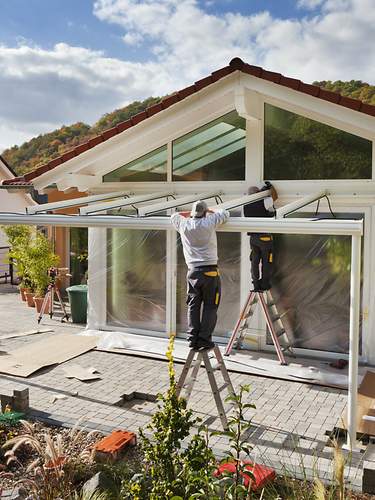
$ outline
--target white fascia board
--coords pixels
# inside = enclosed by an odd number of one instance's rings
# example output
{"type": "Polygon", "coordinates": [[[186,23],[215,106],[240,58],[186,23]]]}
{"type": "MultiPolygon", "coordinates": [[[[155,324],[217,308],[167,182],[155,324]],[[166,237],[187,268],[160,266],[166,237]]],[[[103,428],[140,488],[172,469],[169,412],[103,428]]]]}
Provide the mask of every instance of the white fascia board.
{"type": "Polygon", "coordinates": [[[128,197],[130,192],[122,192],[115,192],[103,194],[94,195],[86,197],[75,198],[70,200],[65,200],[61,201],[42,204],[30,207],[26,207],[26,213],[31,215],[41,213],[47,211],[57,210],[67,208],[93,203],[103,200],[108,200],[113,198],[128,197]]]}
{"type": "Polygon", "coordinates": [[[127,198],[123,200],[119,200],[111,202],[100,203],[79,208],[80,215],[86,215],[99,212],[120,208],[133,205],[137,203],[145,202],[167,197],[175,195],[170,192],[158,193],[154,193],[146,195],[141,195],[127,198]]]}
{"type": "Polygon", "coordinates": [[[215,206],[214,209],[220,209],[229,210],[251,203],[261,200],[271,195],[270,189],[265,191],[261,191],[257,193],[252,194],[229,200],[223,203],[221,203],[215,206]]]}
{"type": "MultiPolygon", "coordinates": [[[[279,234],[306,234],[363,236],[363,220],[323,219],[296,219],[292,218],[284,219],[258,218],[232,217],[224,224],[218,226],[217,230],[227,232],[263,232],[279,234]]],[[[153,230],[169,230],[173,228],[169,217],[137,217],[93,215],[76,216],[48,214],[30,215],[19,215],[1,212],[0,217],[0,224],[9,225],[19,224],[49,226],[78,227],[96,227],[153,230]]]]}
{"type": "Polygon", "coordinates": [[[282,107],[281,101],[307,111],[319,121],[319,116],[328,118],[327,124],[341,128],[340,124],[347,124],[352,134],[357,132],[357,135],[362,135],[370,139],[374,139],[375,135],[375,118],[369,115],[324,100],[268,81],[249,75],[241,73],[241,84],[250,90],[262,94],[265,101],[268,97],[280,101],[278,105],[282,107]]]}
{"type": "Polygon", "coordinates": [[[164,202],[139,208],[138,212],[139,216],[144,216],[166,210],[175,208],[189,204],[199,200],[204,200],[218,196],[222,193],[220,192],[213,192],[209,193],[203,193],[186,196],[182,197],[166,202],[164,202]]]}
{"type": "Polygon", "coordinates": [[[319,192],[311,194],[293,202],[288,204],[281,207],[276,210],[276,218],[282,218],[286,215],[296,211],[296,210],[316,201],[329,194],[328,190],[324,190],[319,192]]]}

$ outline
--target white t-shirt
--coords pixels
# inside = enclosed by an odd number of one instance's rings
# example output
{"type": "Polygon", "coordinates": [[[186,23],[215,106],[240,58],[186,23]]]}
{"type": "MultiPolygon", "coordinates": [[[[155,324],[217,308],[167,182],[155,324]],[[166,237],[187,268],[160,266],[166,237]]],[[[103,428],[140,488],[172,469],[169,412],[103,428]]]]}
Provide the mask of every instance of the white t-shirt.
{"type": "Polygon", "coordinates": [[[201,266],[216,265],[218,260],[217,251],[217,246],[216,227],[221,224],[225,223],[229,219],[230,215],[228,211],[220,209],[213,213],[208,213],[206,217],[198,218],[187,218],[177,213],[171,215],[171,222],[174,227],[180,234],[185,260],[188,268],[193,268],[201,266]]]}

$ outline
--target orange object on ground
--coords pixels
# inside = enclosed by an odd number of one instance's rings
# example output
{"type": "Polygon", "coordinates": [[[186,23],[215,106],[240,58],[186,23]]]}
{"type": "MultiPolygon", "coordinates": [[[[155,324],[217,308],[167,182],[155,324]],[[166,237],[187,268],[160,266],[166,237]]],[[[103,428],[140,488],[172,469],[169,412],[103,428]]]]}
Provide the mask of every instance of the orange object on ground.
{"type": "Polygon", "coordinates": [[[119,430],[115,430],[109,435],[99,441],[94,447],[96,458],[102,458],[112,460],[117,460],[119,456],[123,451],[127,447],[136,445],[136,435],[132,432],[125,431],[119,430]]]}
{"type": "MultiPolygon", "coordinates": [[[[250,490],[255,491],[259,489],[264,487],[267,483],[272,481],[276,478],[276,473],[274,469],[259,464],[255,464],[251,462],[244,462],[245,466],[245,469],[253,474],[246,474],[245,470],[241,474],[243,481],[244,486],[248,487],[250,481],[252,482],[250,490]]],[[[215,476],[218,477],[225,473],[228,475],[234,474],[236,470],[236,466],[235,462],[229,462],[220,465],[214,473],[215,476]]]]}

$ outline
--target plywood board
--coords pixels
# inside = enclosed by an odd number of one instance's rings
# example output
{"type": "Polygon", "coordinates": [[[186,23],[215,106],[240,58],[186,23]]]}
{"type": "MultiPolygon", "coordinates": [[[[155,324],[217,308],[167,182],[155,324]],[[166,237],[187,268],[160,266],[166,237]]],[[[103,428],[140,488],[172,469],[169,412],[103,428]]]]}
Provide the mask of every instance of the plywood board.
{"type": "Polygon", "coordinates": [[[6,355],[1,357],[0,364],[0,372],[3,373],[23,377],[27,377],[36,371],[44,367],[61,363],[80,355],[94,348],[97,343],[97,337],[86,337],[73,334],[57,334],[39,341],[30,343],[12,351],[6,355]]]}
{"type": "MultiPolygon", "coordinates": [[[[375,401],[375,372],[367,371],[358,389],[357,418],[357,434],[375,435],[375,422],[370,420],[364,420],[363,416],[367,415],[372,416],[374,415],[375,401]]],[[[347,408],[346,406],[343,415],[343,420],[345,428],[347,429],[347,408]]]]}

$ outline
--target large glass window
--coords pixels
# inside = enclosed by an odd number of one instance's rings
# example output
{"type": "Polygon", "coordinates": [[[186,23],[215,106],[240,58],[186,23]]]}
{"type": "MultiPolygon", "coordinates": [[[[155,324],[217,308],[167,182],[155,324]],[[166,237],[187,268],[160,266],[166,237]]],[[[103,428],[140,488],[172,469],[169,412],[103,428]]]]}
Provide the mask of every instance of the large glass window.
{"type": "Polygon", "coordinates": [[[272,180],[344,179],[372,179],[372,143],[368,140],[265,103],[264,158],[264,178],[272,180]]]}
{"type": "Polygon", "coordinates": [[[173,181],[214,181],[221,180],[232,181],[245,179],[245,152],[246,130],[246,120],[241,117],[234,111],[178,139],[173,142],[173,181]]]}
{"type": "MultiPolygon", "coordinates": [[[[241,235],[238,233],[231,233],[217,232],[218,246],[219,264],[222,286],[222,295],[220,305],[218,312],[218,322],[214,334],[216,336],[228,336],[232,330],[239,316],[240,302],[240,272],[241,250],[241,235]]],[[[177,291],[177,332],[186,332],[187,326],[186,283],[187,268],[185,263],[180,240],[178,237],[177,291]]]]}
{"type": "Polygon", "coordinates": [[[122,182],[135,181],[142,182],[163,181],[167,181],[167,146],[163,146],[125,165],[120,167],[113,171],[103,176],[103,182],[122,182]]]}
{"type": "Polygon", "coordinates": [[[107,234],[107,322],[112,325],[138,329],[164,332],[166,327],[166,231],[153,231],[126,229],[108,229],[107,234]]]}
{"type": "MultiPolygon", "coordinates": [[[[349,236],[286,235],[285,235],[277,234],[274,238],[274,254],[275,260],[272,293],[280,313],[290,341],[294,347],[340,353],[348,353],[349,345],[350,285],[351,240],[349,236]]],[[[340,214],[340,218],[357,219],[364,216],[357,214],[340,214]]],[[[324,217],[329,217],[329,214],[320,214],[324,217]]],[[[272,339],[268,338],[267,343],[271,344],[272,339]]]]}

